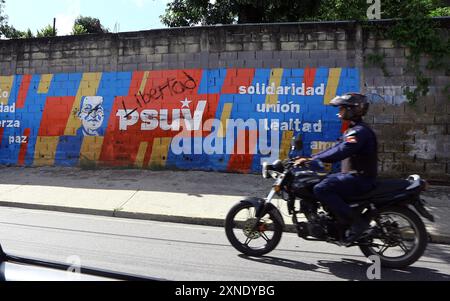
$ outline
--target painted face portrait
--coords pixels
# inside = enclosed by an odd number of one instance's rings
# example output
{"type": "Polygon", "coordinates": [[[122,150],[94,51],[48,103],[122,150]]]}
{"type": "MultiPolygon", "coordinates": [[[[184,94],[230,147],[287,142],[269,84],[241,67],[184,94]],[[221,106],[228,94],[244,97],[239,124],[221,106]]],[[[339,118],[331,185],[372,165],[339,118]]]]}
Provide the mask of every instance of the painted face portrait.
{"type": "Polygon", "coordinates": [[[99,96],[87,96],[82,99],[80,112],[78,115],[82,123],[83,131],[84,136],[99,136],[98,130],[102,126],[104,119],[104,109],[102,105],[103,103],[103,97],[99,96]]]}

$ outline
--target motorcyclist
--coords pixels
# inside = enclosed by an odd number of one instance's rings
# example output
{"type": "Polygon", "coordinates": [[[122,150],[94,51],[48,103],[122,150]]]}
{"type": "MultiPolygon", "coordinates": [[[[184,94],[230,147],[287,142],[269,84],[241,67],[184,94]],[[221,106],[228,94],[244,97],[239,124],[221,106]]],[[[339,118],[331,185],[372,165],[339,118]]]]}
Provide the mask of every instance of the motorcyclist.
{"type": "Polygon", "coordinates": [[[351,225],[344,238],[344,242],[349,244],[358,240],[370,225],[344,201],[347,197],[351,197],[364,194],[375,188],[375,184],[378,173],[378,148],[377,137],[371,128],[363,122],[362,117],[366,115],[369,109],[369,103],[366,96],[358,93],[350,93],[345,95],[334,98],[330,103],[332,106],[339,107],[339,116],[342,120],[350,122],[350,127],[344,134],[339,143],[331,148],[315,155],[309,159],[302,158],[297,160],[295,164],[299,165],[312,160],[318,160],[325,163],[333,163],[342,161],[342,168],[341,173],[333,174],[314,187],[314,194],[336,217],[341,224],[351,225]]]}

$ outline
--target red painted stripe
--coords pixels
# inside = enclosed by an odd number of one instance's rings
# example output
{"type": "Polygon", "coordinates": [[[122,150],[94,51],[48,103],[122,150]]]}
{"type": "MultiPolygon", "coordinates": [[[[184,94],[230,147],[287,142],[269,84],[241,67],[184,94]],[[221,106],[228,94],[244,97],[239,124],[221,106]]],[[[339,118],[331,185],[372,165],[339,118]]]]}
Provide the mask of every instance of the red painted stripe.
{"type": "Polygon", "coordinates": [[[48,97],[45,104],[38,134],[40,136],[47,136],[45,137],[54,136],[64,136],[65,131],[67,124],[69,118],[72,113],[73,104],[75,100],[75,97],[70,96],[68,97],[48,97]]]}
{"type": "Polygon", "coordinates": [[[25,159],[28,147],[29,138],[31,130],[31,129],[28,128],[24,130],[24,132],[23,136],[27,137],[26,139],[26,143],[22,144],[21,145],[19,154],[18,159],[18,165],[20,166],[24,166],[25,164],[25,159]]]}
{"type": "Polygon", "coordinates": [[[306,68],[304,72],[304,77],[305,89],[311,88],[314,87],[315,80],[317,69],[315,68],[306,68]]]}
{"type": "Polygon", "coordinates": [[[3,137],[4,129],[5,128],[0,128],[0,145],[1,147],[3,137]]]}
{"type": "Polygon", "coordinates": [[[227,69],[227,75],[222,88],[221,94],[239,94],[239,87],[243,86],[248,87],[252,85],[254,79],[255,73],[255,69],[227,69]]]}
{"type": "Polygon", "coordinates": [[[32,75],[24,75],[22,79],[22,82],[19,91],[16,103],[16,108],[19,109],[20,109],[24,107],[27,96],[29,89],[32,77],[32,75]]]}
{"type": "Polygon", "coordinates": [[[258,132],[254,130],[245,130],[238,133],[237,141],[245,141],[246,149],[244,154],[238,154],[237,151],[238,146],[236,141],[234,153],[231,157],[228,164],[227,171],[233,172],[250,173],[254,155],[251,154],[251,150],[254,150],[256,146],[258,137],[257,136],[258,132]]]}

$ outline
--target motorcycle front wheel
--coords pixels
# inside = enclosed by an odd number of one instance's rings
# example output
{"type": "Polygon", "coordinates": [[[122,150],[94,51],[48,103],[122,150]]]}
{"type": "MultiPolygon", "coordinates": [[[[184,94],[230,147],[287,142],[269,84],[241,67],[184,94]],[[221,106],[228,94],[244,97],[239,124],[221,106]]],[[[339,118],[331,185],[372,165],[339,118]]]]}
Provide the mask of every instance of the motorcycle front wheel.
{"type": "Polygon", "coordinates": [[[226,218],[225,223],[225,229],[227,238],[234,248],[246,255],[251,256],[258,257],[269,253],[277,247],[281,239],[283,230],[283,226],[279,220],[275,216],[276,212],[275,210],[267,213],[258,221],[256,217],[256,209],[252,204],[243,202],[238,204],[231,209],[226,218]]]}
{"type": "Polygon", "coordinates": [[[413,211],[406,207],[394,207],[382,210],[374,220],[372,225],[376,231],[370,239],[369,244],[360,246],[360,248],[364,255],[368,257],[373,256],[379,256],[382,266],[390,268],[404,268],[413,264],[423,255],[428,243],[428,237],[425,225],[418,215],[413,211]]]}

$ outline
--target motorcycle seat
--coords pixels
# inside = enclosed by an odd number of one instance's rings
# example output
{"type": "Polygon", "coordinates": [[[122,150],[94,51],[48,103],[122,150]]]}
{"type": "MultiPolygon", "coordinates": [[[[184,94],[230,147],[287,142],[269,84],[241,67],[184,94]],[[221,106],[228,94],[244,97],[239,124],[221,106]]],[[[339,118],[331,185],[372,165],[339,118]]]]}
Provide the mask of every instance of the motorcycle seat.
{"type": "Polygon", "coordinates": [[[376,188],[363,195],[360,195],[352,197],[347,197],[346,200],[350,202],[356,202],[360,201],[367,200],[388,194],[402,191],[407,189],[411,184],[411,182],[407,180],[395,179],[391,179],[387,180],[378,180],[376,183],[376,188]]]}

